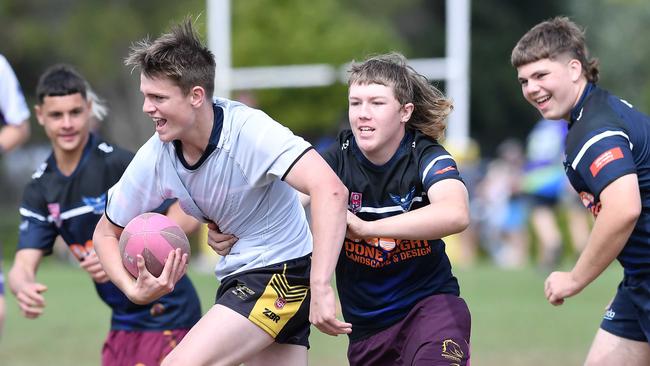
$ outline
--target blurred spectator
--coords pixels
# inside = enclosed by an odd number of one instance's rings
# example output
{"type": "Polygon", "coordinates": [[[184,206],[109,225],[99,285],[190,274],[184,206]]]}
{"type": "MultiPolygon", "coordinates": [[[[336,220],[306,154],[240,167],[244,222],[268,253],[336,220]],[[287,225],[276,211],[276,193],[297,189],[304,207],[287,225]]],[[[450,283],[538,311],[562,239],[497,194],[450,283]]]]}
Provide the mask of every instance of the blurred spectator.
{"type": "Polygon", "coordinates": [[[550,120],[542,119],[536,123],[527,138],[526,151],[527,162],[524,171],[524,176],[522,189],[529,201],[531,225],[534,234],[537,240],[537,262],[541,269],[549,271],[557,267],[561,259],[563,238],[558,215],[565,212],[571,236],[571,241],[578,253],[586,241],[589,229],[587,222],[587,211],[577,206],[573,193],[569,196],[567,180],[562,163],[564,156],[564,144],[568,124],[550,120]]]}
{"type": "Polygon", "coordinates": [[[462,149],[445,142],[444,146],[456,160],[460,172],[468,192],[470,205],[470,225],[463,232],[444,238],[447,245],[446,250],[453,265],[458,265],[464,267],[468,267],[474,264],[478,256],[478,252],[480,237],[480,220],[481,213],[477,190],[481,180],[485,173],[480,154],[480,148],[478,144],[475,140],[470,139],[467,145],[462,149]]]}
{"type": "Polygon", "coordinates": [[[521,185],[524,161],[525,161],[522,144],[518,140],[510,139],[501,143],[497,149],[497,157],[488,164],[486,174],[480,183],[473,203],[477,209],[477,220],[480,227],[481,242],[497,265],[504,268],[518,268],[527,264],[529,243],[526,224],[527,220],[527,212],[525,200],[521,193],[521,185]]]}

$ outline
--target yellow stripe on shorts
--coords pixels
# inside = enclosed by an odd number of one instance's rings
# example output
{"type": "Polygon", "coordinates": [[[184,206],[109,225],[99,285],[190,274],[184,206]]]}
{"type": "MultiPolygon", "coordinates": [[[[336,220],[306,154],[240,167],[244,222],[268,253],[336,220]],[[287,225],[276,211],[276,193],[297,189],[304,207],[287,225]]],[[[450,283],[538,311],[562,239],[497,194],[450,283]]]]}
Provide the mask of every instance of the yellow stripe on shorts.
{"type": "Polygon", "coordinates": [[[269,282],[260,298],[257,301],[248,318],[252,322],[264,330],[270,335],[275,338],[293,316],[297,313],[305,298],[309,290],[309,286],[301,285],[293,286],[289,284],[285,275],[286,271],[286,263],[282,274],[274,274],[269,282]]]}

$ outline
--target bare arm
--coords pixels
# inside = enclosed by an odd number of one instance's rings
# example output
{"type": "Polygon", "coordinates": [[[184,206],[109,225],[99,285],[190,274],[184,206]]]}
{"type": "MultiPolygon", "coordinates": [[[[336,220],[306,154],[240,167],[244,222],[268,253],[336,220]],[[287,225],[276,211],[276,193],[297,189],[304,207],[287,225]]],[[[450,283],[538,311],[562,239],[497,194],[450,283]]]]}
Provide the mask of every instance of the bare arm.
{"type": "Polygon", "coordinates": [[[8,275],[9,285],[10,289],[17,299],[20,310],[25,317],[33,319],[38,317],[43,313],[46,303],[42,293],[46,291],[47,287],[40,283],[36,282],[36,273],[43,255],[42,251],[38,249],[22,249],[17,251],[15,256],[13,265],[8,275]]]}
{"type": "Polygon", "coordinates": [[[161,275],[157,278],[147,271],[144,262],[144,258],[140,255],[136,256],[139,273],[138,278],[134,280],[123,265],[118,245],[122,229],[112,223],[103,215],[96,227],[93,237],[94,247],[104,270],[112,282],[133,302],[137,304],[147,304],[172,291],[176,282],[182,277],[186,270],[187,264],[187,254],[180,254],[180,249],[171,252],[168,256],[161,275]]]}
{"type": "Polygon", "coordinates": [[[286,178],[286,182],[299,191],[309,196],[311,201],[311,229],[314,237],[311,274],[311,298],[310,321],[322,331],[331,335],[347,333],[351,332],[351,325],[337,320],[335,316],[335,298],[331,283],[334,271],[345,235],[347,202],[347,190],[340,180],[315,150],[310,150],[294,165],[286,178]]]}
{"type": "Polygon", "coordinates": [[[5,152],[11,151],[26,142],[30,135],[30,129],[29,120],[25,120],[18,125],[6,125],[0,128],[0,149],[5,152]]]}
{"type": "Polygon", "coordinates": [[[577,294],[602,273],[616,258],[627,242],[641,213],[641,202],[637,174],[630,174],[619,178],[610,184],[601,192],[600,201],[602,206],[597,216],[586,246],[571,272],[552,272],[545,282],[545,294],[550,303],[554,305],[559,305],[563,303],[564,298],[577,294]]]}
{"type": "Polygon", "coordinates": [[[400,239],[437,239],[463,231],[469,224],[469,212],[468,193],[463,183],[455,179],[446,179],[432,185],[427,192],[430,204],[412,211],[374,221],[363,221],[351,213],[348,213],[348,231],[347,236],[351,239],[376,238],[378,237],[400,239]]]}
{"type": "Polygon", "coordinates": [[[169,208],[166,214],[166,216],[173,220],[177,224],[181,227],[186,234],[189,235],[196,231],[200,226],[200,222],[192,216],[188,215],[183,211],[178,202],[174,202],[169,208]]]}

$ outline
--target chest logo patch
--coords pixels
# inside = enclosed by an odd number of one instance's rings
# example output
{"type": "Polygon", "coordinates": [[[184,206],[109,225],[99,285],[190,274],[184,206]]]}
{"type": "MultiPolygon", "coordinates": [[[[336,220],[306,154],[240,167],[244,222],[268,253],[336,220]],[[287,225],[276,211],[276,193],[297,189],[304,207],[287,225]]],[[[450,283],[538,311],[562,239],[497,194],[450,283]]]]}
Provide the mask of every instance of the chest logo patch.
{"type": "Polygon", "coordinates": [[[103,213],[105,207],[106,201],[106,192],[98,197],[82,197],[82,200],[85,205],[93,208],[93,213],[99,215],[103,213]]]}
{"type": "Polygon", "coordinates": [[[594,178],[605,166],[613,161],[620,159],[624,157],[623,153],[619,146],[606,151],[600,155],[591,163],[590,168],[590,172],[594,178]]]}
{"type": "Polygon", "coordinates": [[[362,206],[362,193],[356,192],[350,192],[349,210],[353,213],[357,214],[355,213],[359,212],[362,206]]]}
{"type": "Polygon", "coordinates": [[[58,203],[48,203],[47,206],[49,212],[53,222],[54,222],[57,227],[61,227],[62,223],[61,214],[60,204],[58,203]]]}
{"type": "Polygon", "coordinates": [[[412,187],[407,194],[403,197],[400,196],[395,194],[389,193],[389,195],[392,201],[396,204],[400,206],[403,210],[405,212],[409,211],[410,208],[412,204],[415,192],[415,187],[412,187]]]}

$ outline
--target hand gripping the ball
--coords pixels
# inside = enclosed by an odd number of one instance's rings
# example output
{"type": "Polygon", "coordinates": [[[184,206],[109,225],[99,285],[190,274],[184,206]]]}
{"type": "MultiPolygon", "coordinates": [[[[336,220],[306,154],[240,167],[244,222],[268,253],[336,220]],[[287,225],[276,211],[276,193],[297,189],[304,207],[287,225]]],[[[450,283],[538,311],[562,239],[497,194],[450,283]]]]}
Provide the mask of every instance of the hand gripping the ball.
{"type": "Polygon", "coordinates": [[[138,275],[133,288],[127,295],[135,304],[147,304],[173,291],[175,285],[186,272],[188,255],[182,252],[180,247],[170,252],[159,276],[155,276],[147,270],[145,263],[145,258],[141,255],[137,255],[137,263],[138,275]]]}

